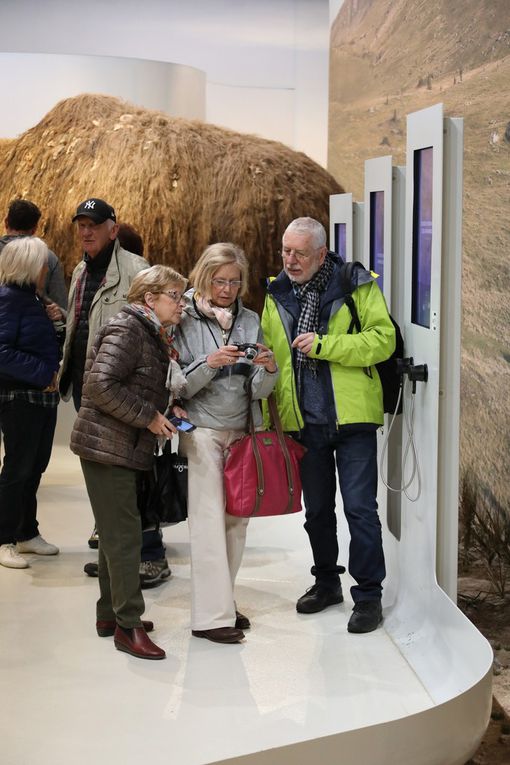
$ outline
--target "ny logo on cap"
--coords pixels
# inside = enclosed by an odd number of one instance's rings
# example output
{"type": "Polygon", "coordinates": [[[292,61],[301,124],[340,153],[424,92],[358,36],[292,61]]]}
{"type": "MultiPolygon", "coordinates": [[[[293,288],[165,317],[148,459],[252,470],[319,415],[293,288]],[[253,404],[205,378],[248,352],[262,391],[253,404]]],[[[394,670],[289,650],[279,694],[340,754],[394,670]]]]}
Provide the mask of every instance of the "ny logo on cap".
{"type": "Polygon", "coordinates": [[[93,200],[89,200],[85,203],[84,208],[85,209],[94,209],[95,205],[95,201],[93,200]]]}

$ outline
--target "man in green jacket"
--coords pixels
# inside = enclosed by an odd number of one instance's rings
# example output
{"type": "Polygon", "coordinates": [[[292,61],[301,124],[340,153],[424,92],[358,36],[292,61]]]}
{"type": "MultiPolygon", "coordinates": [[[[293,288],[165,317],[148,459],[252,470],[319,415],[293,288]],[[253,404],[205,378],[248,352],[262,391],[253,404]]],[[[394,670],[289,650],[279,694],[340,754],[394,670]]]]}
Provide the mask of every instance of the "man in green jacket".
{"type": "Polygon", "coordinates": [[[313,218],[298,218],[290,223],[282,238],[283,271],[270,283],[262,317],[262,326],[266,344],[274,351],[280,372],[275,392],[284,430],[294,433],[308,450],[300,466],[306,515],[305,529],[309,535],[314,561],[311,571],[316,583],[296,602],[297,612],[313,613],[343,601],[340,576],[345,569],[338,565],[337,524],[335,510],[336,481],[335,462],[346,517],[350,530],[349,571],[356,583],[351,589],[354,606],[347,629],[356,633],[373,631],[382,621],[381,595],[385,569],[380,523],[377,511],[377,429],[383,422],[382,390],[375,364],[390,357],[395,347],[395,333],[382,293],[370,273],[358,267],[353,270],[353,296],[361,323],[361,333],[349,334],[351,316],[342,292],[340,280],[341,258],[327,250],[325,229],[313,218]]]}

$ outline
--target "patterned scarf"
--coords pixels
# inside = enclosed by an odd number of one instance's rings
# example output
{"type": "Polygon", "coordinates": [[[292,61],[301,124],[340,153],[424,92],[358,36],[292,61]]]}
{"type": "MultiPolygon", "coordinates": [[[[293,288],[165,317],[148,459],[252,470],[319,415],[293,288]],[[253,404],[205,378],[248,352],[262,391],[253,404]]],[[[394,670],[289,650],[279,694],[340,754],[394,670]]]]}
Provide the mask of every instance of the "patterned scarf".
{"type": "Polygon", "coordinates": [[[195,301],[199,311],[207,317],[212,319],[216,319],[219,325],[223,331],[227,331],[231,329],[234,316],[233,315],[233,311],[229,308],[225,308],[213,305],[209,300],[195,293],[195,301]]]}
{"type": "MultiPolygon", "coordinates": [[[[294,284],[293,289],[301,305],[301,309],[298,322],[297,331],[297,335],[310,332],[317,332],[319,321],[319,313],[320,293],[324,291],[328,285],[333,273],[334,265],[334,261],[327,255],[322,265],[309,282],[301,285],[294,284]]],[[[306,368],[312,371],[315,376],[317,373],[317,360],[310,358],[297,349],[296,354],[298,367],[306,368]]]]}
{"type": "Polygon", "coordinates": [[[170,392],[170,405],[174,399],[179,396],[186,384],[186,380],[178,363],[179,355],[177,351],[173,346],[174,337],[167,328],[163,327],[154,311],[147,304],[133,303],[129,306],[134,312],[143,317],[152,325],[165,346],[169,357],[169,366],[166,383],[166,387],[170,392]]]}

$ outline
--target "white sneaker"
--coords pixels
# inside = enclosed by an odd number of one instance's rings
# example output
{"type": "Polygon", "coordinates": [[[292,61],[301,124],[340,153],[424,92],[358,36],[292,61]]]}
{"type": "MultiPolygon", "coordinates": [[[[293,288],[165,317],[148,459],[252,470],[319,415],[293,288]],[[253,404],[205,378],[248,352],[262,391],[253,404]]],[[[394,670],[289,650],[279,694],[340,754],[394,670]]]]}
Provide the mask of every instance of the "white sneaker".
{"type": "Polygon", "coordinates": [[[16,546],[19,553],[32,553],[40,555],[55,555],[59,553],[59,548],[54,545],[47,542],[41,535],[37,535],[37,536],[29,540],[18,542],[16,546]]]}
{"type": "Polygon", "coordinates": [[[29,567],[29,565],[25,559],[20,555],[18,553],[14,545],[15,544],[4,544],[0,546],[0,565],[10,568],[16,568],[20,569],[29,567]]]}

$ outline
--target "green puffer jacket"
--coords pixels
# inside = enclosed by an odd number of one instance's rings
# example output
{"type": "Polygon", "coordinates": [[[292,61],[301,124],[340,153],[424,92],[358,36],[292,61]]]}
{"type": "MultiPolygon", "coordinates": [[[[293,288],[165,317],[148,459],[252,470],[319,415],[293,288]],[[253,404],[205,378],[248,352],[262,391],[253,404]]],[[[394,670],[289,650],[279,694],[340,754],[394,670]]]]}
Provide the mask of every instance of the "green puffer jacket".
{"type": "MultiPolygon", "coordinates": [[[[340,262],[337,256],[330,254],[335,262],[335,269],[328,288],[321,295],[318,331],[309,357],[328,362],[335,410],[334,416],[337,426],[360,423],[383,424],[384,420],[381,383],[374,365],[388,358],[395,349],[395,331],[387,310],[384,298],[378,286],[368,272],[357,269],[353,270],[353,295],[362,327],[361,333],[347,334],[352,317],[341,292],[339,274],[340,262]]],[[[274,351],[280,372],[274,391],[284,431],[300,431],[304,424],[298,401],[291,343],[295,336],[300,307],[288,277],[283,271],[269,286],[261,321],[266,344],[274,351]]]]}

